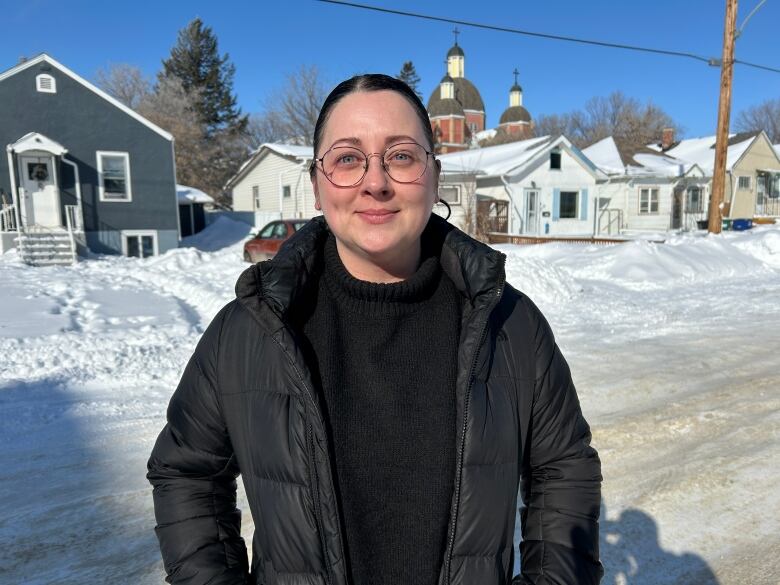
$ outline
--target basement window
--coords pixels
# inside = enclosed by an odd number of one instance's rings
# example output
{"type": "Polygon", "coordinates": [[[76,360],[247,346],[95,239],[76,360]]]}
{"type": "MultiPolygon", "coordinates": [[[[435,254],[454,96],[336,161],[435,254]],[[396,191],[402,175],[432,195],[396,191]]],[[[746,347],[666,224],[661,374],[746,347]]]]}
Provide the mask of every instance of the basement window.
{"type": "Polygon", "coordinates": [[[41,74],[36,77],[36,91],[44,93],[56,93],[56,81],[54,77],[50,75],[46,74],[41,74]]]}

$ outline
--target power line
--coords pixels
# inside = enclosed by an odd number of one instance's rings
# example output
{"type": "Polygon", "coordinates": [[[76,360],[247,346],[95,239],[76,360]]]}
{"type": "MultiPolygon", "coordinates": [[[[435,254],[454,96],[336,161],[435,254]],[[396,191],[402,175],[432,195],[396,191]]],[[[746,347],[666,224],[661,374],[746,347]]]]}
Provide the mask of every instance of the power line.
{"type": "MultiPolygon", "coordinates": [[[[462,25],[482,29],[522,35],[531,37],[548,39],[603,47],[671,56],[692,59],[712,65],[713,59],[692,53],[624,44],[543,33],[485,24],[450,18],[410,12],[338,0],[315,0],[320,2],[385,13],[416,18],[420,19],[462,25]]],[[[738,60],[734,59],[734,63],[773,72],[780,73],[779,69],[738,60]]]]}

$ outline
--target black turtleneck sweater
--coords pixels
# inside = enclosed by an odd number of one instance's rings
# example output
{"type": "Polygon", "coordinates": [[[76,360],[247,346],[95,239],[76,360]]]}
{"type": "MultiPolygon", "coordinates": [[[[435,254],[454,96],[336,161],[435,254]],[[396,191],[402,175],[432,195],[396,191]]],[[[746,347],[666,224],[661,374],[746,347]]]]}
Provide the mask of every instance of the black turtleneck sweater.
{"type": "Polygon", "coordinates": [[[369,283],[352,278],[340,260],[332,234],[325,244],[324,265],[319,286],[305,314],[298,314],[298,328],[309,343],[309,360],[320,384],[329,431],[352,585],[436,585],[447,541],[447,531],[455,468],[456,414],[455,386],[460,318],[460,296],[440,267],[437,252],[424,249],[422,261],[416,273],[406,281],[388,284],[369,283]]]}

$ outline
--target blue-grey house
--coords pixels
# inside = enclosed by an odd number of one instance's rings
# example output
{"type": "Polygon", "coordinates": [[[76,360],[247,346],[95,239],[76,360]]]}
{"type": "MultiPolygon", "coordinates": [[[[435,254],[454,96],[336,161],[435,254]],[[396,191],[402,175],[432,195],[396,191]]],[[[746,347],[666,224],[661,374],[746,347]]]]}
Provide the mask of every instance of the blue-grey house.
{"type": "Polygon", "coordinates": [[[33,264],[55,263],[75,260],[77,252],[85,248],[93,252],[144,257],[161,253],[178,246],[180,237],[179,218],[175,178],[174,145],[172,136],[47,55],[41,54],[0,74],[0,146],[5,146],[5,157],[0,152],[0,253],[17,245],[23,258],[33,264]]]}

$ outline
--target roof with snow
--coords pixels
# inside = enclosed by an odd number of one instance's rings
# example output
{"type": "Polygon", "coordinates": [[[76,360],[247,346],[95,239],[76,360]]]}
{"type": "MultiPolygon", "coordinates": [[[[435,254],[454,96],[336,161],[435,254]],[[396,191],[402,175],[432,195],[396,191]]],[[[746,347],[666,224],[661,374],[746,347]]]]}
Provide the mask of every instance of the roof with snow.
{"type": "Polygon", "coordinates": [[[199,190],[192,187],[177,184],[176,187],[178,201],[180,205],[184,204],[201,203],[214,203],[214,199],[202,191],[199,190]]]}
{"type": "MultiPolygon", "coordinates": [[[[664,154],[698,165],[706,174],[712,175],[714,166],[716,136],[686,139],[677,143],[671,148],[665,151],[664,154]]],[[[761,133],[754,133],[730,134],[727,150],[726,168],[730,171],[761,133]]],[[[660,151],[658,145],[650,145],[649,148],[660,151]]]]}
{"type": "Polygon", "coordinates": [[[539,157],[548,155],[551,150],[558,148],[566,148],[590,172],[597,176],[597,169],[564,135],[554,138],[550,136],[544,136],[505,144],[439,155],[437,157],[441,162],[443,173],[458,174],[464,173],[485,176],[495,176],[512,175],[515,179],[523,174],[525,170],[531,168],[534,161],[538,161],[539,157]]]}
{"type": "Polygon", "coordinates": [[[252,152],[246,161],[244,161],[237,171],[226,183],[224,188],[229,189],[246,175],[265,154],[272,152],[285,157],[295,159],[296,162],[304,163],[312,159],[314,155],[312,146],[299,145],[279,143],[264,143],[252,152]]]}
{"type": "Polygon", "coordinates": [[[475,173],[489,175],[503,175],[524,164],[551,144],[552,140],[550,136],[535,138],[494,146],[438,155],[444,173],[475,173]]]}
{"type": "Polygon", "coordinates": [[[650,147],[630,148],[624,146],[620,147],[611,135],[586,148],[582,151],[601,171],[610,176],[616,175],[677,177],[686,174],[695,164],[669,155],[668,151],[664,153],[650,147]]]}

